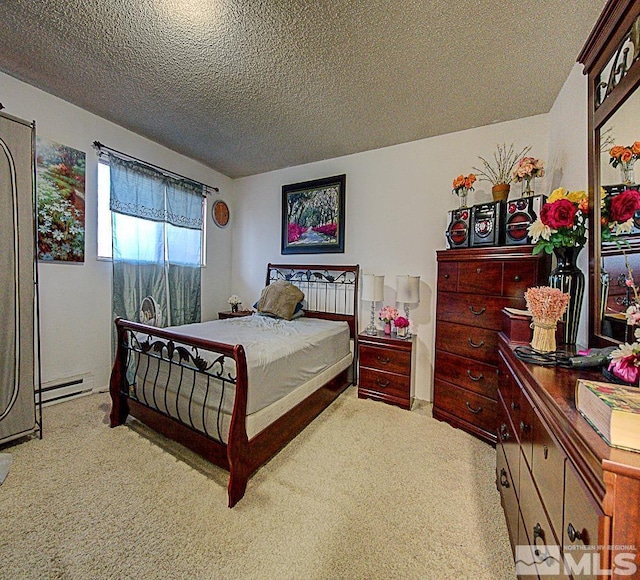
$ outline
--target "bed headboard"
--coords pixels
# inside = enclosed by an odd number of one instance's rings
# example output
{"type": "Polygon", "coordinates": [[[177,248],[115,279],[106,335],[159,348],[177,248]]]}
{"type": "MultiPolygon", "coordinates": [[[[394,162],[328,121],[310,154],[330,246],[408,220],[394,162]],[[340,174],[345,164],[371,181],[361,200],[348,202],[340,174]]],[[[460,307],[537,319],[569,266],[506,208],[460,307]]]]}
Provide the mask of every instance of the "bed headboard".
{"type": "Polygon", "coordinates": [[[332,320],[343,320],[349,323],[351,338],[357,338],[359,265],[342,266],[338,265],[312,265],[274,264],[268,263],[266,285],[279,280],[286,280],[298,287],[305,295],[305,315],[307,316],[332,320]]]}

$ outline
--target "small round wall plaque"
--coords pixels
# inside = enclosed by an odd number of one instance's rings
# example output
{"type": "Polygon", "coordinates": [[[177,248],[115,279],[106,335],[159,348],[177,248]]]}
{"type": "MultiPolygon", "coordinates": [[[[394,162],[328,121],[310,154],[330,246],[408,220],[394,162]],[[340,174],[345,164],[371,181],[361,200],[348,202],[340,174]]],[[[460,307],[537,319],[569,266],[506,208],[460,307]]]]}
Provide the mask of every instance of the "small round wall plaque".
{"type": "Polygon", "coordinates": [[[211,210],[212,218],[215,224],[219,227],[223,228],[227,226],[229,222],[230,214],[228,206],[223,200],[216,200],[213,205],[211,210]]]}

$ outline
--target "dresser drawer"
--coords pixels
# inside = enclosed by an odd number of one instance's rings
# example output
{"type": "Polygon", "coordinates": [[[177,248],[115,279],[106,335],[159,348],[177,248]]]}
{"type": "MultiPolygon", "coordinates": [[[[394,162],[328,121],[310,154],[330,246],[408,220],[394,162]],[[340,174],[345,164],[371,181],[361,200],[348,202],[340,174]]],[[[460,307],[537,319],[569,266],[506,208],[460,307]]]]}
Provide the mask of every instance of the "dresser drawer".
{"type": "Polygon", "coordinates": [[[550,521],[557,537],[561,538],[562,528],[564,474],[565,457],[543,424],[537,413],[533,414],[533,433],[532,474],[538,488],[540,496],[549,516],[550,521]]]}
{"type": "Polygon", "coordinates": [[[495,434],[496,430],[496,412],[497,406],[495,401],[483,396],[437,379],[434,382],[434,404],[440,409],[488,432],[495,434]]]}
{"type": "Polygon", "coordinates": [[[503,266],[502,262],[478,261],[471,261],[458,264],[459,275],[458,282],[458,291],[462,292],[480,294],[495,295],[500,296],[502,293],[502,274],[503,266]]]}
{"type": "MultiPolygon", "coordinates": [[[[517,538],[518,526],[518,502],[512,476],[504,454],[499,445],[496,450],[496,476],[497,486],[500,493],[502,506],[505,513],[508,530],[511,538],[517,538]]],[[[512,544],[512,551],[514,546],[512,544]]]]}
{"type": "Polygon", "coordinates": [[[437,321],[437,329],[436,348],[493,365],[497,365],[498,357],[498,332],[496,331],[442,321],[437,321]]]}
{"type": "Polygon", "coordinates": [[[458,262],[441,262],[438,266],[438,273],[437,286],[438,292],[446,291],[457,292],[458,273],[458,262]]]}
{"type": "Polygon", "coordinates": [[[524,300],[513,298],[505,298],[493,296],[484,296],[477,294],[455,293],[443,292],[438,295],[436,319],[454,322],[500,331],[502,327],[502,308],[506,307],[517,308],[523,308],[525,304],[524,300]]]}
{"type": "Polygon", "coordinates": [[[455,384],[495,400],[497,397],[497,388],[498,380],[497,367],[471,359],[438,350],[436,352],[435,373],[435,377],[455,384]]]}
{"type": "Polygon", "coordinates": [[[359,351],[359,363],[361,367],[366,367],[376,370],[409,375],[411,367],[411,355],[410,351],[402,351],[386,348],[360,344],[359,351]]]}
{"type": "Polygon", "coordinates": [[[582,487],[581,483],[568,462],[565,462],[564,508],[564,519],[562,535],[562,544],[565,551],[581,554],[589,546],[594,546],[594,552],[599,542],[598,532],[599,518],[602,513],[591,501],[589,497],[582,487]]]}
{"type": "Polygon", "coordinates": [[[527,289],[536,285],[537,263],[532,261],[521,261],[517,262],[505,262],[504,265],[502,290],[503,295],[510,297],[524,298],[524,294],[527,289]]]}
{"type": "Polygon", "coordinates": [[[410,377],[382,371],[376,371],[366,368],[361,368],[359,380],[359,388],[409,400],[410,394],[410,377]]]}

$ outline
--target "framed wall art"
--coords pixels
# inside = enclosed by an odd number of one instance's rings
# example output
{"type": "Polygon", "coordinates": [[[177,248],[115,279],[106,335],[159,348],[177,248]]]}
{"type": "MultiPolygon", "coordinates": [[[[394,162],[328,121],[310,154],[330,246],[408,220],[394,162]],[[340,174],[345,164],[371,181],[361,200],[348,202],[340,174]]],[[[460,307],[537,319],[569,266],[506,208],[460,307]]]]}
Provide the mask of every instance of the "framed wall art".
{"type": "Polygon", "coordinates": [[[282,186],[282,223],[281,254],[344,253],[345,209],[346,174],[282,186]]]}
{"type": "Polygon", "coordinates": [[[84,262],[85,220],[85,173],[86,157],[85,152],[38,137],[36,149],[37,178],[38,234],[38,259],[42,261],[75,262],[84,262]]]}

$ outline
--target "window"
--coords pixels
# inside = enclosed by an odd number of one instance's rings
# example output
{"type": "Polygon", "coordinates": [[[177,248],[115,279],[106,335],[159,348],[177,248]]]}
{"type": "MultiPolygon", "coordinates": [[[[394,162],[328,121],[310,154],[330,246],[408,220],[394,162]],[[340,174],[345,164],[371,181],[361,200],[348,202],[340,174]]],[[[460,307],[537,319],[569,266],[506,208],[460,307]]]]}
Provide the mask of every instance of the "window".
{"type": "MultiPolygon", "coordinates": [[[[134,260],[156,262],[163,251],[165,224],[122,215],[119,220],[120,225],[117,234],[117,239],[122,241],[123,255],[134,260]],[[135,244],[131,244],[131,248],[136,254],[127,256],[127,238],[139,240],[135,244]],[[143,245],[138,242],[144,240],[143,245]]],[[[110,168],[108,162],[100,160],[98,167],[98,214],[97,255],[98,259],[111,260],[113,255],[112,250],[112,217],[110,209],[110,168]]],[[[197,252],[198,244],[200,245],[201,266],[206,266],[206,232],[207,198],[203,196],[203,225],[202,230],[187,230],[167,225],[166,237],[172,241],[179,241],[179,244],[170,244],[171,248],[180,254],[176,256],[170,256],[171,261],[175,263],[186,262],[192,263],[193,257],[197,252]]]]}

